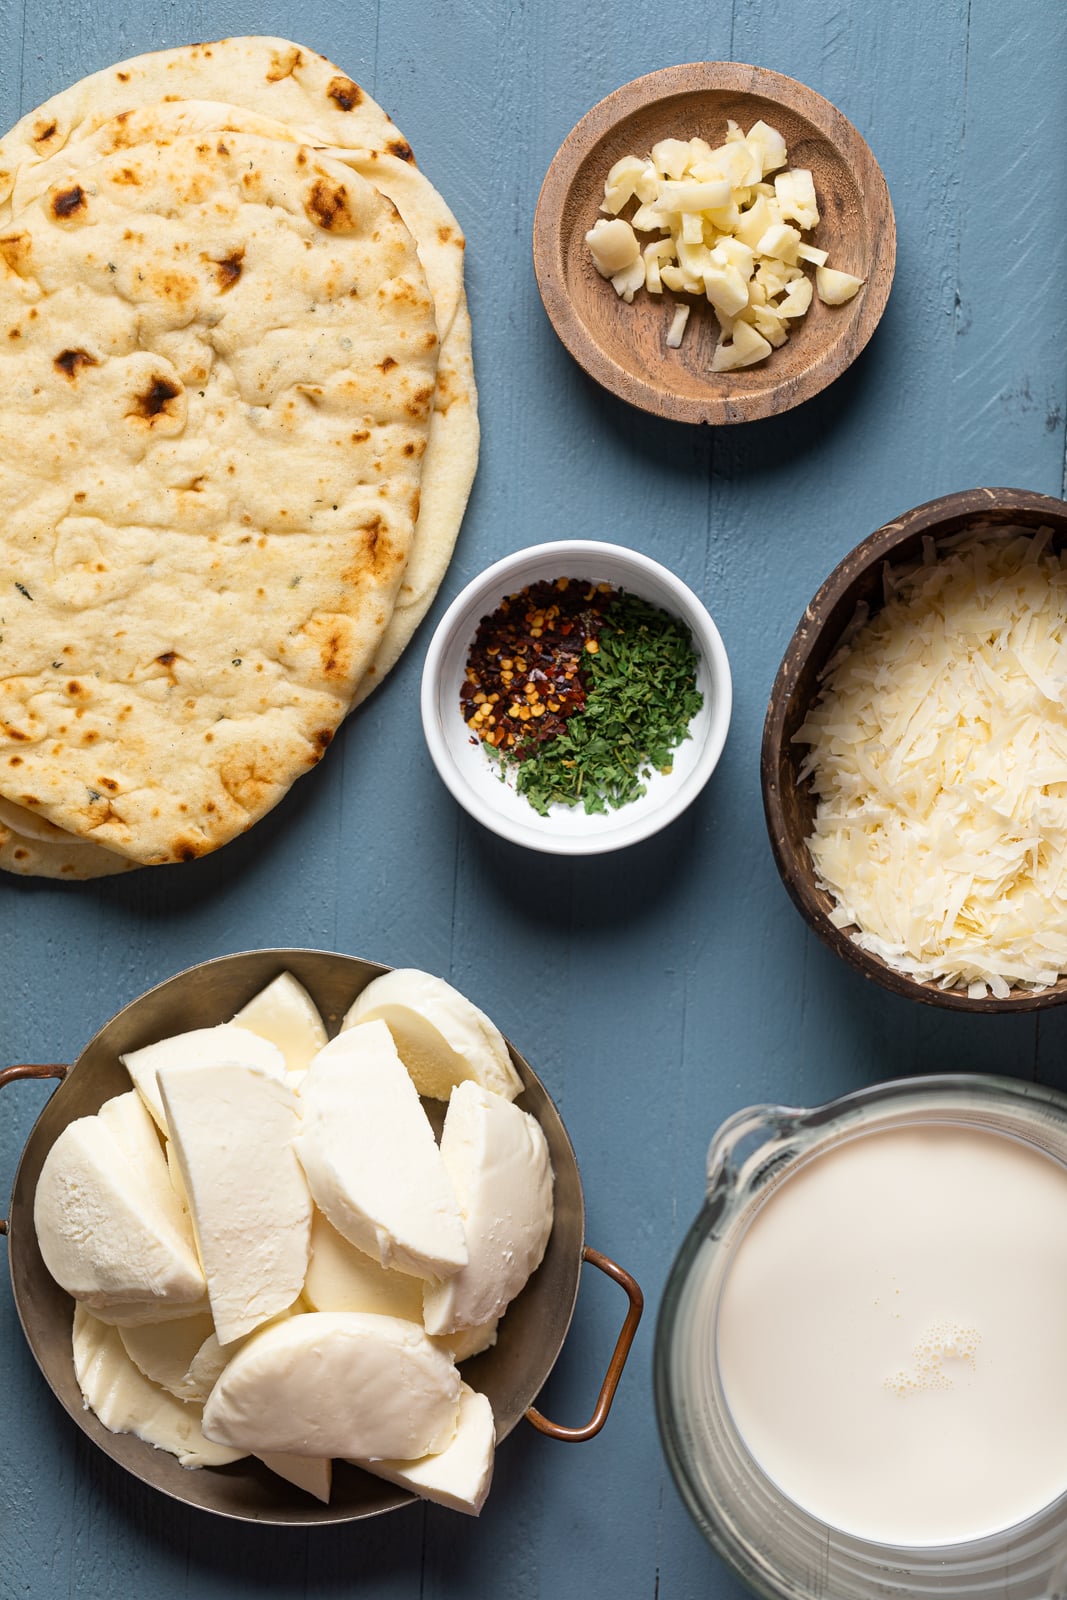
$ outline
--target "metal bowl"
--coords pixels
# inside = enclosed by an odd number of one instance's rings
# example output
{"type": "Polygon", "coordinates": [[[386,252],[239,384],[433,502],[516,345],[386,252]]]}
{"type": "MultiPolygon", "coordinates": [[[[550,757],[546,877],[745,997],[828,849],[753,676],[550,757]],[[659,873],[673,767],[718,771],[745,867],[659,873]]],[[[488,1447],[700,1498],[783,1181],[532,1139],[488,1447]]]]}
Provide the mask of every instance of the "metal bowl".
{"type": "Polygon", "coordinates": [[[786,651],[772,689],[763,733],[761,775],[766,822],[777,867],[795,906],[821,940],[855,970],[896,993],[928,1004],[974,1012],[1029,1011],[1067,1001],[1067,976],[1045,990],[1013,989],[1005,999],[971,997],[964,991],[914,979],[854,944],[849,929],[839,929],[831,922],[832,898],[817,882],[807,843],[814,827],[815,801],[807,786],[797,783],[804,750],[791,741],[821,692],[821,676],[862,604],[875,612],[882,603],[882,578],[886,565],[904,566],[922,559],[924,539],[942,540],[980,523],[994,533],[1000,528],[1049,526],[1056,548],[1067,546],[1067,502],[1016,489],[976,489],[952,494],[920,506],[871,534],[841,561],[808,604],[786,651]]]}
{"type": "MultiPolygon", "coordinates": [[[[53,1280],[42,1261],[33,1221],[33,1198],[43,1162],[54,1141],[73,1119],[96,1113],[107,1099],[131,1087],[118,1055],[179,1032],[224,1022],[277,975],[287,969],[308,989],[332,1033],[361,989],[389,968],[342,954],[309,950],[270,949],[225,956],[199,964],[162,983],[125,1007],[95,1035],[72,1066],[15,1066],[0,1074],[0,1087],[16,1078],[56,1076],[64,1079],[30,1132],[15,1178],[9,1217],[0,1230],[8,1233],[9,1265],[15,1302],[27,1341],[44,1377],[71,1418],[100,1449],[143,1482],[191,1506],[236,1519],[273,1524],[335,1524],[382,1513],[416,1501],[416,1497],[341,1461],[335,1464],[331,1504],[324,1505],[299,1492],[251,1458],[221,1468],[183,1469],[175,1457],[130,1435],[111,1434],[84,1405],[70,1355],[73,1301],[53,1280]]],[[[536,1117],[546,1135],[555,1174],[555,1218],[544,1260],[502,1320],[497,1345],[463,1365],[464,1379],[491,1400],[499,1443],[524,1416],[546,1433],[570,1440],[590,1438],[604,1422],[641,1314],[642,1294],[628,1273],[584,1245],[584,1201],[576,1157],[556,1108],[530,1065],[509,1046],[524,1087],[519,1103],[536,1117]],[[531,1407],[562,1347],[573,1314],[583,1259],[602,1268],[625,1288],[631,1304],[592,1419],[584,1428],[568,1428],[549,1422],[531,1407]]]]}

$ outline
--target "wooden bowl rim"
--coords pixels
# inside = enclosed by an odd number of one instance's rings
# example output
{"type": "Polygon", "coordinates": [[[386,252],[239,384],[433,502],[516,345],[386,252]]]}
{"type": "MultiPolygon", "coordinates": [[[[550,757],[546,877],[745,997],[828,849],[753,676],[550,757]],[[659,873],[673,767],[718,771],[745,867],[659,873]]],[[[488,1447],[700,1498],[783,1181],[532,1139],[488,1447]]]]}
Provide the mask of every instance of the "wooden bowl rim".
{"type": "Polygon", "coordinates": [[[928,501],[883,526],[863,540],[837,564],[809,602],[787,646],[770,693],[761,746],[761,784],[766,825],[777,870],[795,906],[818,937],[857,972],[901,996],[947,1009],[990,1014],[1040,1010],[1067,1001],[1067,975],[1045,990],[1012,992],[1007,998],[972,998],[962,991],[942,989],[932,982],[915,980],[854,943],[846,931],[833,927],[802,866],[807,846],[790,838],[778,778],[784,750],[786,719],[802,672],[819,644],[830,615],[862,575],[881,562],[889,560],[905,541],[925,534],[946,538],[965,524],[992,512],[1025,514],[1038,523],[1044,518],[1067,530],[1067,502],[1031,491],[1005,488],[981,488],[953,493],[928,501]]]}
{"type": "MultiPolygon", "coordinates": [[[[547,170],[534,214],[533,251],[535,274],[545,311],[563,345],[590,376],[617,396],[654,415],[688,423],[733,424],[779,414],[818,394],[851,365],[868,343],[883,314],[893,280],[896,252],[895,217],[883,172],[861,133],[832,103],[797,80],[765,68],[743,63],[715,61],[681,64],[645,74],[612,91],[585,114],[563,141],[547,170]],[[649,383],[618,364],[593,337],[567,291],[562,223],[566,200],[589,148],[627,118],[647,106],[680,94],[717,91],[750,94],[782,105],[812,124],[844,161],[856,181],[865,214],[877,222],[862,303],[851,337],[849,358],[842,365],[837,340],[817,351],[805,369],[786,378],[775,378],[771,366],[763,389],[733,395],[711,392],[697,400],[649,383]]],[[[725,383],[732,376],[708,374],[709,382],[725,383]]]]}

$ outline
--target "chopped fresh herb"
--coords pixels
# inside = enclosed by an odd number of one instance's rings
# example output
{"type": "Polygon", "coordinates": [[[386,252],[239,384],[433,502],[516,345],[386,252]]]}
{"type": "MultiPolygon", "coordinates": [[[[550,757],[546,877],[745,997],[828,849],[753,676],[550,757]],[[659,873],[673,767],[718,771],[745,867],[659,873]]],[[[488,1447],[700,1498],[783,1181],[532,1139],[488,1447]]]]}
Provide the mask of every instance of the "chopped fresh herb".
{"type": "Polygon", "coordinates": [[[96,802],[103,798],[101,793],[92,788],[87,788],[87,792],[90,802],[96,802]]]}
{"type": "Polygon", "coordinates": [[[63,670],[63,663],[60,661],[53,661],[51,664],[53,670],[63,670]]]}
{"type": "Polygon", "coordinates": [[[293,589],[301,583],[303,575],[299,574],[291,578],[288,586],[293,589]]]}
{"type": "Polygon", "coordinates": [[[26,586],[20,582],[16,581],[14,587],[23,595],[25,599],[32,602],[33,598],[26,586]]]}
{"type": "Polygon", "coordinates": [[[242,663],[242,658],[238,657],[232,658],[232,665],[235,667],[239,667],[242,663]]]}
{"type": "Polygon", "coordinates": [[[117,272],[117,267],[115,263],[109,262],[107,265],[109,272],[113,273],[113,274],[117,272]]]}

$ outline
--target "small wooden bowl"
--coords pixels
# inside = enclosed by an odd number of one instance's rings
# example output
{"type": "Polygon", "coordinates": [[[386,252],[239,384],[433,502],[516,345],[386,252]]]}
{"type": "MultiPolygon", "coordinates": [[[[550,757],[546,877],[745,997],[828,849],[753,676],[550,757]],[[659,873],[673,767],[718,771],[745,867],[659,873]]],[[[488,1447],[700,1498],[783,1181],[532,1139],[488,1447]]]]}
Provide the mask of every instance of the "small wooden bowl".
{"type": "Polygon", "coordinates": [[[875,532],[847,555],[828,577],[806,609],[789,644],[771,692],[762,742],[761,777],[766,820],[777,868],[796,907],[821,940],[858,972],[900,995],[926,1003],[970,1012],[1014,1012],[1040,1009],[1067,1001],[1067,976],[1042,991],[1014,990],[1005,998],[971,998],[962,990],[946,990],[903,974],[854,943],[848,930],[835,928],[828,917],[834,905],[830,895],[818,887],[806,841],[813,831],[815,803],[809,788],[797,783],[805,748],[791,742],[820,693],[820,676],[862,602],[874,612],[882,605],[882,576],[885,564],[902,565],[921,559],[924,535],[941,540],[979,522],[996,526],[1050,527],[1055,548],[1067,547],[1067,503],[1038,494],[1014,489],[974,489],[928,502],[875,532]]]}
{"type": "Polygon", "coordinates": [[[852,124],[827,101],[795,80],[756,66],[713,62],[670,67],[632,81],[600,101],[572,130],[549,167],[537,205],[533,238],[534,267],[545,308],[562,342],[589,375],[618,396],[653,414],[684,422],[736,423],[781,413],[821,391],[851,364],[870,338],[884,310],[892,280],[896,248],[895,221],[884,177],[868,146],[852,124]],[[866,279],[864,287],[845,306],[827,307],[815,296],[809,313],[794,324],[789,340],[758,365],[730,373],[712,374],[711,361],[720,330],[711,306],[700,296],[638,293],[628,306],[596,271],[584,237],[598,217],[608,170],[625,154],[645,155],[660,138],[701,136],[715,147],[723,142],[730,117],[746,130],[761,117],[785,137],[790,165],[812,170],[822,219],[808,239],[829,254],[828,265],[866,279]],[[665,340],[677,302],[691,301],[693,308],[680,349],[668,349],[665,340]]]}

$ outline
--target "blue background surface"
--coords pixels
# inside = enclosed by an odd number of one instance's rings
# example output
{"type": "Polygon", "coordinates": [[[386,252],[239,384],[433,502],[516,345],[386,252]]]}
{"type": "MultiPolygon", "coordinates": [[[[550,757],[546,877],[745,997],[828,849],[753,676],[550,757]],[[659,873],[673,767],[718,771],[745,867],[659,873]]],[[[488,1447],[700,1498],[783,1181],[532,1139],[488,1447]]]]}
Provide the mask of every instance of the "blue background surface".
{"type": "MultiPolygon", "coordinates": [[[[90,1448],[47,1391],[22,1340],[6,1281],[0,1284],[0,1598],[303,1597],[728,1600],[742,1592],[690,1525],[660,1457],[649,1376],[655,1311],[675,1247],[700,1206],[705,1148],[718,1122],[741,1105],[769,1100],[808,1104],[884,1077],[954,1068],[1004,1072],[1066,1086],[1067,1015],[976,1019],[917,1007],[865,984],[820,947],[790,906],[770,858],[759,797],[758,750],[765,703],[782,652],[806,601],[843,553],[887,519],[935,495],[984,483],[1064,494],[1067,364],[1066,11],[1052,0],[912,0],[878,7],[842,0],[738,0],[705,6],[562,0],[442,0],[168,1],[0,0],[0,126],[86,73],[143,50],[252,31],[285,34],[332,57],[388,109],[464,225],[483,426],[483,459],[464,528],[434,616],[477,570],[513,548],[560,534],[618,539],[662,560],[703,596],[722,631],[735,674],[735,718],[723,760],[703,798],[665,834],[620,856],[570,862],[526,854],[484,833],[454,806],[434,774],[418,728],[417,687],[427,627],[385,685],[345,727],[321,767],[247,837],[199,863],[80,886],[0,881],[0,986],[4,1060],[70,1060],[113,1011],[153,983],[206,956],[262,945],[314,945],[437,972],[477,999],[529,1058],[560,1107],[584,1171],[589,1241],[636,1273],[649,1305],[609,1426],[592,1444],[561,1446],[523,1427],[501,1449],[492,1497],[477,1525],[431,1507],[313,1534],[223,1525],[151,1494],[90,1448]],[[783,418],[715,432],[648,419],[597,389],[570,360],[542,314],[529,244],[539,183],[559,143],[588,107],[624,81],[661,66],[702,58],[754,62],[796,77],[834,102],[866,136],[887,177],[900,235],[896,281],[883,322],[863,357],[830,390],[783,418]]],[[[625,1307],[607,1281],[584,1281],[574,1328],[540,1404],[559,1421],[585,1420],[625,1307]]],[[[5,1190],[46,1089],[16,1084],[0,1106],[0,1182],[5,1190]]]]}

